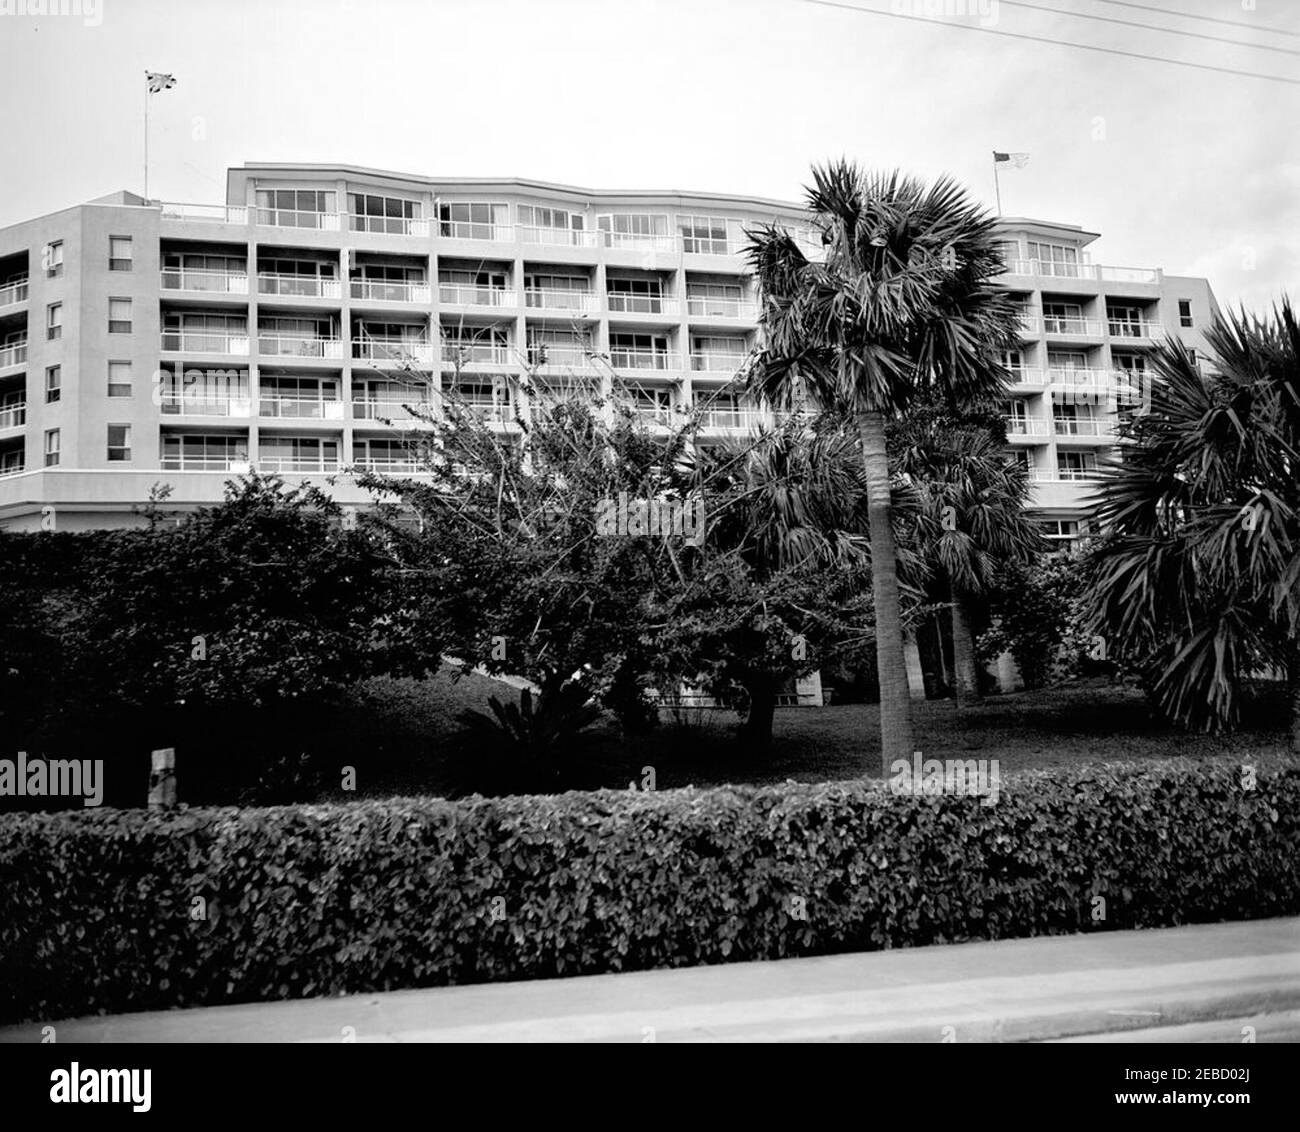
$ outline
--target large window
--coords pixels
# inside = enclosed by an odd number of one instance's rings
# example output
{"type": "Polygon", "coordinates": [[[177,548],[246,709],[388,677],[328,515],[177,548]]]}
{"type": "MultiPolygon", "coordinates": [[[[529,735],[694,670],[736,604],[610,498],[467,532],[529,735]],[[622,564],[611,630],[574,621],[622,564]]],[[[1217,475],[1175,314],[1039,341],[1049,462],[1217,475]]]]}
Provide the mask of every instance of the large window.
{"type": "Polygon", "coordinates": [[[688,281],[687,286],[688,312],[693,316],[736,317],[740,314],[740,306],[743,299],[743,287],[738,283],[695,281],[688,281]]]}
{"type": "Polygon", "coordinates": [[[133,267],[133,245],[131,237],[117,236],[110,236],[109,243],[109,271],[131,271],[133,267]]]}
{"type": "Polygon", "coordinates": [[[313,437],[268,437],[264,433],[259,442],[259,468],[268,471],[332,471],[339,467],[339,442],[336,438],[313,437]]]}
{"type": "Polygon", "coordinates": [[[1192,309],[1191,301],[1187,299],[1178,299],[1179,320],[1181,328],[1193,328],[1195,324],[1192,309]]]}
{"type": "Polygon", "coordinates": [[[273,189],[257,191],[258,222],[264,224],[282,227],[324,228],[328,226],[323,216],[335,213],[335,193],[331,191],[290,189],[273,189]]]}
{"type": "Polygon", "coordinates": [[[129,462],[131,458],[131,426],[127,424],[108,424],[107,429],[107,461],[112,462],[129,462]]]}
{"type": "Polygon", "coordinates": [[[107,368],[107,397],[112,398],[128,398],[132,396],[132,366],[130,361],[109,361],[107,368]]]}
{"type": "MultiPolygon", "coordinates": [[[[168,252],[162,256],[162,277],[161,284],[164,289],[177,289],[226,292],[232,289],[231,277],[246,277],[247,261],[243,256],[168,252]]],[[[263,263],[260,270],[271,270],[263,263]]]]}
{"type": "Polygon", "coordinates": [[[507,238],[509,206],[502,203],[478,202],[444,202],[439,204],[439,228],[441,236],[455,238],[489,240],[507,238]]]}
{"type": "Polygon", "coordinates": [[[728,227],[726,218],[692,215],[678,215],[678,225],[682,238],[684,252],[725,255],[729,253],[729,246],[727,233],[728,227]]]}
{"type": "Polygon", "coordinates": [[[1059,452],[1057,457],[1059,478],[1063,480],[1088,480],[1097,478],[1097,470],[1096,459],[1092,453],[1076,452],[1059,452]]]}
{"type": "Polygon", "coordinates": [[[162,345],[163,351],[184,351],[230,353],[235,349],[234,339],[247,340],[247,322],[245,316],[195,312],[169,312],[164,315],[162,345]]]}
{"type": "Polygon", "coordinates": [[[441,327],[443,361],[452,364],[509,364],[509,330],[501,326],[479,327],[457,325],[441,327]]]}
{"type": "Polygon", "coordinates": [[[110,298],[108,312],[108,331],[111,335],[115,333],[126,334],[132,333],[132,301],[128,298],[110,298]]]}
{"type": "Polygon", "coordinates": [[[536,242],[564,244],[581,242],[583,237],[577,234],[585,231],[585,218],[583,214],[556,207],[521,205],[517,207],[519,224],[525,230],[522,234],[525,239],[536,242]]]}
{"type": "Polygon", "coordinates": [[[607,277],[607,299],[610,310],[616,312],[651,313],[663,313],[664,303],[662,283],[658,276],[646,278],[607,277]]]}
{"type": "Polygon", "coordinates": [[[211,470],[222,471],[246,469],[248,464],[248,442],[246,437],[202,434],[194,435],[164,435],[162,442],[162,469],[167,470],[211,470]]]}
{"type": "Polygon", "coordinates": [[[542,365],[577,366],[585,365],[591,355],[592,347],[590,335],[584,331],[569,329],[538,327],[529,327],[528,332],[527,348],[528,365],[542,365]]]}
{"type": "Polygon", "coordinates": [[[668,350],[668,339],[665,335],[625,333],[610,333],[610,363],[617,368],[644,369],[668,369],[670,364],[668,350]]]}
{"type": "Polygon", "coordinates": [[[413,229],[413,222],[422,219],[422,209],[418,201],[372,194],[348,193],[348,200],[350,225],[353,230],[402,234],[410,233],[413,229]]]}
{"type": "Polygon", "coordinates": [[[597,216],[598,228],[604,235],[607,246],[671,250],[671,239],[669,235],[669,222],[667,214],[637,213],[623,213],[597,216]]]}
{"type": "Polygon", "coordinates": [[[1037,263],[1040,273],[1056,276],[1076,277],[1080,274],[1079,267],[1078,249],[1071,246],[1042,242],[1028,241],[1028,258],[1037,263]]]}

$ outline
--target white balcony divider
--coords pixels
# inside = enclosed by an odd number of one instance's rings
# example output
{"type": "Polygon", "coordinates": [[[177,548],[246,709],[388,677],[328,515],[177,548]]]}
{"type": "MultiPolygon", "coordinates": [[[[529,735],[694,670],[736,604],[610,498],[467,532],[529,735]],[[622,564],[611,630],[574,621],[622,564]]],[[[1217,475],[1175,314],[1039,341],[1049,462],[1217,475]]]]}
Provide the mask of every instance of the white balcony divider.
{"type": "Polygon", "coordinates": [[[0,347],[0,368],[21,364],[27,360],[28,348],[27,342],[23,341],[6,346],[0,347]]]}
{"type": "Polygon", "coordinates": [[[471,284],[439,283],[440,302],[450,304],[488,306],[507,306],[513,304],[515,293],[513,289],[507,288],[479,286],[471,284]]]}
{"type": "Polygon", "coordinates": [[[753,321],[757,316],[757,308],[753,302],[746,300],[703,297],[687,297],[688,315],[695,317],[717,317],[753,321]]]}
{"type": "Polygon", "coordinates": [[[427,282],[406,282],[378,280],[352,279],[350,285],[352,299],[385,302],[407,302],[428,304],[431,299],[431,288],[427,282]]]}
{"type": "Polygon", "coordinates": [[[598,298],[595,292],[555,289],[530,288],[525,293],[527,306],[533,308],[583,312],[595,312],[598,308],[598,298]]]}
{"type": "Polygon", "coordinates": [[[335,338],[317,338],[294,335],[280,335],[273,333],[258,333],[259,351],[262,355],[304,358],[317,358],[329,360],[343,360],[343,340],[335,338]]]}
{"type": "Polygon", "coordinates": [[[273,417],[289,419],[310,419],[343,420],[343,401],[317,396],[286,395],[263,391],[260,396],[259,415],[265,417],[273,417]]]}
{"type": "Polygon", "coordinates": [[[429,221],[422,218],[376,216],[348,213],[349,229],[353,231],[422,237],[427,237],[429,233],[429,221]]]}
{"type": "Polygon", "coordinates": [[[242,206],[208,205],[170,202],[162,202],[161,207],[162,219],[198,220],[241,225],[248,223],[248,209],[242,206]]]}
{"type": "Polygon", "coordinates": [[[255,212],[257,225],[285,228],[315,229],[327,231],[340,231],[342,227],[340,214],[336,212],[322,212],[303,210],[268,208],[258,207],[255,212]]]}
{"type": "Polygon", "coordinates": [[[159,403],[163,415],[182,415],[247,418],[251,415],[251,400],[247,394],[237,397],[215,395],[206,396],[190,389],[178,392],[162,391],[159,403]]]}
{"type": "Polygon", "coordinates": [[[162,352],[209,353],[243,357],[249,355],[249,336],[247,332],[227,333],[208,331],[163,330],[161,337],[161,348],[162,352]]]}
{"type": "Polygon", "coordinates": [[[28,297],[28,281],[20,280],[0,288],[0,307],[17,304],[26,301],[28,297]]]}
{"type": "Polygon", "coordinates": [[[496,224],[485,222],[459,221],[439,221],[438,232],[444,238],[484,241],[509,242],[515,240],[515,226],[510,224],[496,224]]]}
{"type": "Polygon", "coordinates": [[[610,364],[614,369],[667,371],[680,369],[680,364],[676,355],[670,352],[636,348],[610,347],[610,364]]]}
{"type": "Polygon", "coordinates": [[[264,273],[259,273],[258,280],[259,293],[270,295],[293,297],[322,298],[336,300],[341,299],[341,283],[336,279],[331,279],[313,275],[303,275],[264,273]]]}
{"type": "Polygon", "coordinates": [[[607,291],[607,305],[610,312],[621,313],[660,314],[677,317],[680,309],[680,300],[673,296],[663,295],[656,296],[613,291],[607,291]]]}
{"type": "Polygon", "coordinates": [[[247,295],[249,291],[248,274],[243,272],[196,270],[164,268],[161,272],[161,286],[163,290],[174,290],[213,293],[223,293],[247,295]]]}
{"type": "Polygon", "coordinates": [[[548,246],[598,247],[600,233],[594,230],[577,230],[540,226],[518,225],[518,234],[520,242],[548,246]]]}
{"type": "Polygon", "coordinates": [[[26,403],[20,403],[0,410],[0,431],[21,426],[26,423],[26,403]]]}

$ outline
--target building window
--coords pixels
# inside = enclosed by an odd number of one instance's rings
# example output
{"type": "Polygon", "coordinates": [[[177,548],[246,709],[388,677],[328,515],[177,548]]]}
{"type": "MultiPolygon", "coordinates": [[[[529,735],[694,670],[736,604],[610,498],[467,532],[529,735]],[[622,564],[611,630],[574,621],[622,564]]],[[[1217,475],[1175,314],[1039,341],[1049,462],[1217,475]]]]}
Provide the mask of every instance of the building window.
{"type": "Polygon", "coordinates": [[[585,223],[585,216],[560,208],[525,205],[519,205],[518,210],[519,222],[522,226],[541,229],[551,229],[563,231],[583,231],[585,223]]]}
{"type": "Polygon", "coordinates": [[[109,462],[128,462],[131,458],[131,431],[129,425],[121,424],[110,424],[107,428],[107,458],[109,462]]]}
{"type": "Polygon", "coordinates": [[[60,462],[60,429],[51,429],[44,432],[44,466],[57,466],[60,462]]]}
{"type": "Polygon", "coordinates": [[[109,271],[133,271],[133,249],[131,237],[115,236],[110,236],[109,261],[109,271]]]}
{"type": "Polygon", "coordinates": [[[52,278],[62,276],[64,264],[64,249],[62,241],[53,241],[45,246],[44,253],[45,268],[47,277],[52,278]]]}
{"type": "Polygon", "coordinates": [[[53,403],[61,400],[61,366],[56,365],[46,368],[45,393],[45,403],[53,403]]]}
{"type": "Polygon", "coordinates": [[[598,229],[604,233],[604,241],[607,246],[672,250],[667,214],[630,213],[598,215],[597,220],[598,229]]]}
{"type": "Polygon", "coordinates": [[[61,339],[62,335],[62,303],[52,303],[47,306],[47,340],[61,339]]]}
{"type": "Polygon", "coordinates": [[[1178,299],[1179,322],[1181,327],[1186,328],[1194,328],[1194,318],[1193,318],[1191,301],[1186,299],[1178,299]]]}
{"type": "Polygon", "coordinates": [[[682,239],[684,252],[694,253],[726,255],[729,251],[727,232],[727,222],[725,218],[705,216],[678,215],[678,224],[682,239]]]}
{"type": "Polygon", "coordinates": [[[358,193],[348,193],[349,224],[353,230],[399,234],[406,234],[412,230],[412,222],[421,219],[421,210],[419,202],[405,199],[358,193]]]}
{"type": "Polygon", "coordinates": [[[335,212],[335,195],[332,191],[278,189],[274,190],[257,190],[258,223],[285,227],[323,228],[326,223],[324,216],[335,212]]]}
{"type": "Polygon", "coordinates": [[[1039,274],[1068,277],[1076,277],[1080,274],[1078,249],[1074,247],[1043,242],[1029,241],[1027,245],[1029,259],[1035,262],[1039,274]]]}
{"type": "Polygon", "coordinates": [[[108,376],[107,395],[111,398],[128,398],[132,396],[132,369],[130,361],[109,361],[108,366],[108,376]]]}
{"type": "Polygon", "coordinates": [[[132,333],[132,304],[130,298],[109,298],[109,333],[132,333]]]}
{"type": "Polygon", "coordinates": [[[445,237],[488,240],[497,239],[500,231],[508,224],[509,206],[502,203],[472,202],[445,202],[439,204],[439,222],[440,234],[445,237]]]}

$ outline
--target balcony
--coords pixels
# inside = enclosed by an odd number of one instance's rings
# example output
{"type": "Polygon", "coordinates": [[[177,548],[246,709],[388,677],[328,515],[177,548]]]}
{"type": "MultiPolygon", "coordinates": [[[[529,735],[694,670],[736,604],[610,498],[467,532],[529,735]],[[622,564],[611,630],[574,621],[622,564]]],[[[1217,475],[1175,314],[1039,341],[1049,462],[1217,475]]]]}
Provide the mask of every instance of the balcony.
{"type": "Polygon", "coordinates": [[[247,332],[231,332],[164,330],[161,336],[161,350],[166,353],[205,353],[244,357],[249,356],[249,337],[247,332]]]}
{"type": "Polygon", "coordinates": [[[1051,278],[1080,279],[1094,280],[1098,277],[1096,265],[1082,263],[1067,263],[1036,260],[1016,260],[1008,262],[1006,266],[1008,274],[1027,276],[1039,276],[1051,278]]]}
{"type": "Polygon", "coordinates": [[[714,431],[749,431],[755,429],[763,423],[764,419],[761,410],[749,408],[750,409],[706,409],[701,415],[701,424],[704,429],[714,431]]]}
{"type": "Polygon", "coordinates": [[[400,367],[407,364],[430,367],[433,361],[432,345],[426,340],[402,339],[388,339],[368,337],[352,340],[352,356],[354,360],[369,362],[376,368],[400,367]]]}
{"type": "Polygon", "coordinates": [[[1046,376],[1043,370],[1038,368],[1017,366],[1008,368],[1009,383],[1014,386],[1026,389],[1033,387],[1042,388],[1046,383],[1046,376]]]}
{"type": "Polygon", "coordinates": [[[246,207],[237,206],[189,204],[185,203],[163,202],[161,206],[161,219],[204,221],[236,225],[246,225],[248,221],[248,211],[246,207]]]}
{"type": "Polygon", "coordinates": [[[511,363],[510,347],[506,344],[489,342],[454,342],[444,341],[441,350],[442,361],[446,366],[463,365],[507,365],[511,363]]]}
{"type": "Polygon", "coordinates": [[[354,419],[382,423],[406,420],[412,423],[420,423],[419,418],[412,416],[410,410],[425,414],[431,414],[434,410],[434,402],[420,397],[413,396],[409,398],[396,398],[390,397],[354,399],[352,403],[352,414],[354,419]]]}
{"type": "Polygon", "coordinates": [[[610,365],[616,369],[643,371],[672,371],[680,369],[680,363],[677,355],[669,352],[650,349],[615,347],[610,348],[610,365]]]}
{"type": "Polygon", "coordinates": [[[1046,372],[1050,385],[1066,388],[1091,390],[1101,393],[1109,393],[1115,386],[1113,370],[1078,367],[1051,367],[1046,372]]]}
{"type": "Polygon", "coordinates": [[[162,415],[170,415],[247,418],[251,413],[251,401],[246,393],[242,396],[219,395],[205,396],[201,392],[189,391],[174,392],[162,391],[159,402],[162,415]]]}
{"type": "Polygon", "coordinates": [[[602,231],[598,233],[603,239],[604,245],[609,248],[634,251],[654,251],[674,253],[681,249],[681,237],[677,235],[663,234],[659,235],[602,231]]]}
{"type": "Polygon", "coordinates": [[[162,470],[178,471],[227,472],[238,474],[247,474],[251,469],[251,465],[246,454],[237,453],[224,456],[163,455],[160,462],[162,470]]]}
{"type": "Polygon", "coordinates": [[[1008,440],[1024,439],[1045,442],[1049,434],[1046,422],[1018,417],[1005,417],[1006,432],[1008,440]]]}
{"type": "Polygon", "coordinates": [[[263,417],[302,420],[342,420],[344,415],[344,404],[341,400],[331,399],[321,396],[307,396],[271,393],[262,393],[259,402],[259,415],[263,417]]]}
{"type": "Polygon", "coordinates": [[[1098,268],[1099,276],[1103,281],[1146,284],[1156,285],[1160,282],[1161,272],[1157,269],[1108,266],[1102,266],[1098,268]]]}
{"type": "Polygon", "coordinates": [[[23,427],[26,422],[26,407],[25,403],[12,404],[0,409],[0,432],[23,427]]]}
{"type": "Polygon", "coordinates": [[[15,460],[13,459],[7,459],[0,463],[0,478],[16,475],[25,471],[25,460],[21,457],[15,460]]]}
{"type": "Polygon", "coordinates": [[[580,344],[570,345],[542,343],[529,345],[527,355],[529,366],[565,366],[581,368],[590,368],[593,357],[593,346],[580,344]]]}
{"type": "Polygon", "coordinates": [[[351,297],[356,300],[380,302],[428,304],[431,300],[431,288],[427,282],[409,282],[361,279],[353,279],[350,284],[351,297]]]}
{"type": "Polygon", "coordinates": [[[439,221],[439,235],[444,238],[480,241],[511,242],[515,237],[515,227],[510,224],[497,224],[485,222],[461,221],[445,221],[439,221]]]}
{"type": "Polygon", "coordinates": [[[249,291],[248,274],[244,272],[190,270],[182,269],[162,269],[160,283],[163,291],[176,291],[247,295],[249,291]]]}
{"type": "Polygon", "coordinates": [[[633,405],[628,407],[637,420],[648,427],[655,428],[670,428],[672,424],[672,408],[668,406],[646,405],[633,405]]]}
{"type": "Polygon", "coordinates": [[[25,302],[28,297],[28,283],[25,279],[11,283],[0,288],[0,309],[25,302]]]}
{"type": "Polygon", "coordinates": [[[757,317],[757,305],[749,300],[702,297],[688,297],[687,302],[688,315],[697,318],[721,318],[754,321],[757,317]]]}
{"type": "Polygon", "coordinates": [[[1044,333],[1050,336],[1061,337],[1099,337],[1101,333],[1101,323],[1091,319],[1044,315],[1043,320],[1044,333]]]}
{"type": "Polygon", "coordinates": [[[726,256],[738,254],[741,247],[724,238],[699,237],[682,235],[681,240],[682,250],[687,254],[693,254],[717,256],[726,256]]]}
{"type": "Polygon", "coordinates": [[[1163,333],[1163,329],[1159,325],[1144,321],[1110,320],[1108,324],[1108,331],[1111,337],[1128,340],[1153,340],[1163,333]]]}
{"type": "Polygon", "coordinates": [[[739,372],[745,364],[747,355],[739,354],[697,352],[691,354],[691,370],[696,371],[722,373],[733,376],[739,372]]]}
{"type": "Polygon", "coordinates": [[[348,214],[349,228],[352,231],[427,238],[429,234],[429,223],[427,219],[412,217],[395,217],[354,214],[348,214]]]}
{"type": "Polygon", "coordinates": [[[340,215],[335,212],[320,212],[303,210],[264,208],[257,208],[256,213],[256,223],[262,226],[333,231],[341,231],[340,215]]]}
{"type": "Polygon", "coordinates": [[[1061,438],[1085,440],[1089,439],[1109,443],[1114,440],[1113,426],[1109,421],[1093,419],[1071,419],[1057,417],[1053,423],[1055,437],[1061,438]]]}
{"type": "Polygon", "coordinates": [[[1039,331],[1040,325],[1039,319],[1035,315],[1027,314],[1021,314],[1019,317],[1019,326],[1021,334],[1035,334],[1039,331]]]}
{"type": "Polygon", "coordinates": [[[670,296],[638,294],[610,290],[607,294],[607,308],[612,313],[623,313],[665,315],[676,317],[679,309],[677,300],[670,296]]]}
{"type": "Polygon", "coordinates": [[[342,470],[338,457],[268,456],[258,456],[257,465],[259,472],[286,473],[334,473],[342,470]]]}
{"type": "Polygon", "coordinates": [[[258,289],[260,294],[284,297],[329,299],[337,301],[341,299],[341,285],[339,280],[315,275],[304,275],[260,273],[258,277],[258,289]]]}
{"type": "Polygon", "coordinates": [[[308,337],[295,335],[271,334],[259,334],[258,343],[259,352],[263,355],[270,356],[342,361],[344,356],[342,339],[335,338],[308,337]]]}
{"type": "Polygon", "coordinates": [[[525,291],[526,305],[530,308],[556,310],[572,313],[595,313],[598,309],[598,299],[596,294],[590,291],[560,290],[533,288],[525,291]]]}
{"type": "Polygon", "coordinates": [[[1074,483],[1099,481],[1104,477],[1097,468],[1060,468],[1054,469],[1032,468],[1029,477],[1031,482],[1038,483],[1074,483]]]}
{"type": "Polygon", "coordinates": [[[517,418],[514,404],[491,401],[485,398],[464,397],[451,400],[450,404],[461,408],[481,421],[489,424],[508,425],[514,423],[517,418]]]}
{"type": "Polygon", "coordinates": [[[546,246],[598,247],[600,234],[596,231],[521,225],[517,228],[519,240],[524,243],[546,246]]]}
{"type": "Polygon", "coordinates": [[[415,474],[425,470],[414,457],[375,457],[363,456],[354,460],[353,468],[357,470],[373,472],[381,474],[415,474]]]}
{"type": "Polygon", "coordinates": [[[28,343],[25,340],[0,347],[0,369],[24,364],[27,360],[28,348],[28,343]]]}
{"type": "Polygon", "coordinates": [[[445,304],[496,307],[513,305],[515,293],[512,289],[507,288],[451,283],[439,283],[440,301],[445,304]]]}

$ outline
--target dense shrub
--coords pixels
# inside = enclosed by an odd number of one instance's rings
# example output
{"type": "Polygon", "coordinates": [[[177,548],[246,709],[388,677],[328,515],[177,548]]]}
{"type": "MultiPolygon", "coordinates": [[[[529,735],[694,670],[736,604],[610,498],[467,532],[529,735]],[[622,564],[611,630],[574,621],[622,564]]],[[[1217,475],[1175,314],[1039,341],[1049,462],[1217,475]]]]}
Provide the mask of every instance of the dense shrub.
{"type": "Polygon", "coordinates": [[[890,795],[880,782],[652,793],[612,792],[464,800],[397,799],[316,807],[17,814],[0,819],[0,976],[4,1015],[11,1020],[694,964],[1090,930],[1146,927],[1300,913],[1300,765],[1291,760],[1260,768],[1254,790],[1245,789],[1240,765],[1217,759],[1009,774],[994,807],[964,797],[907,798],[890,795]],[[1106,901],[1105,921],[1093,920],[1096,895],[1106,901]],[[196,897],[206,901],[206,919],[192,918],[196,897]]]}

